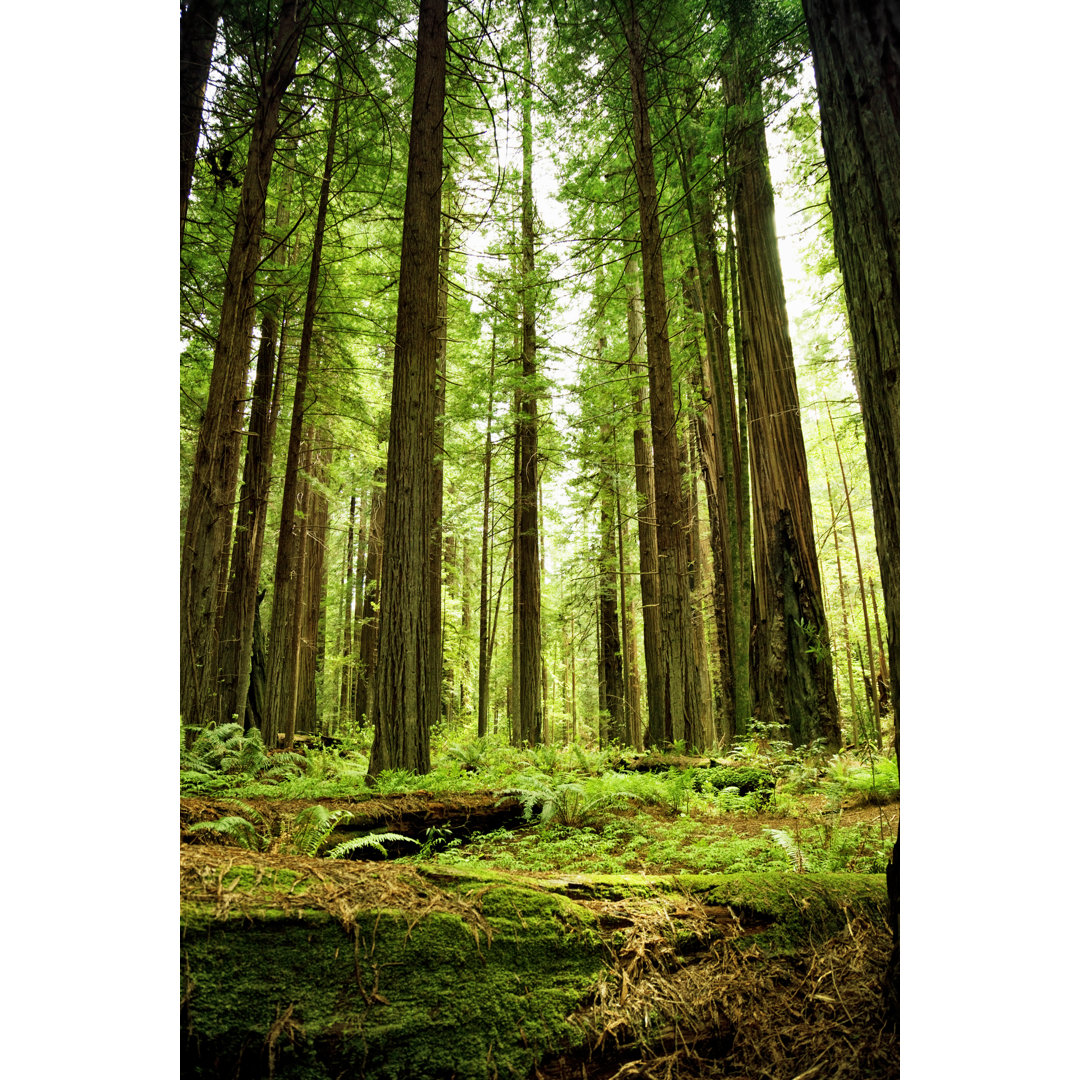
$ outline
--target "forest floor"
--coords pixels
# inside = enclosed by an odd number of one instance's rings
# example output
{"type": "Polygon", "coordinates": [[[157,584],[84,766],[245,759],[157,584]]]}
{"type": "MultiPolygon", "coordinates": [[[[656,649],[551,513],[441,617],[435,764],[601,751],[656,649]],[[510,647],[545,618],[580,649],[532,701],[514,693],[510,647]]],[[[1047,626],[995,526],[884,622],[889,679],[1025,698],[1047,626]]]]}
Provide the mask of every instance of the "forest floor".
{"type": "Polygon", "coordinates": [[[715,1076],[738,1080],[891,1080],[899,1075],[899,1035],[887,1030],[882,990],[893,939],[882,915],[845,909],[846,926],[791,955],[775,955],[731,944],[718,932],[716,910],[693,898],[705,877],[687,877],[685,892],[659,884],[670,875],[747,875],[785,882],[784,895],[819,888],[803,874],[876,875],[884,871],[899,828],[899,793],[856,790],[851,769],[802,786],[782,779],[774,793],[689,789],[675,769],[665,775],[571,776],[557,773],[508,776],[493,788],[464,768],[451,774],[458,790],[373,791],[347,777],[335,778],[332,793],[301,791],[302,779],[275,798],[264,787],[192,794],[180,799],[182,862],[186,873],[219,876],[248,857],[267,868],[280,864],[331,882],[356,876],[345,859],[319,859],[336,845],[371,838],[378,843],[349,852],[376,873],[405,881],[418,874],[430,886],[447,875],[493,874],[561,893],[596,913],[611,935],[614,977],[624,989],[611,1000],[600,996],[578,1017],[596,1036],[586,1047],[538,1064],[534,1080],[617,1080],[715,1076]],[[616,891],[600,875],[642,875],[659,888],[650,907],[616,891]],[[674,1026],[670,1037],[641,1041],[637,1021],[652,1010],[674,1026]],[[326,826],[315,841],[301,839],[313,813],[326,826]],[[243,817],[244,830],[217,828],[243,817]]]}

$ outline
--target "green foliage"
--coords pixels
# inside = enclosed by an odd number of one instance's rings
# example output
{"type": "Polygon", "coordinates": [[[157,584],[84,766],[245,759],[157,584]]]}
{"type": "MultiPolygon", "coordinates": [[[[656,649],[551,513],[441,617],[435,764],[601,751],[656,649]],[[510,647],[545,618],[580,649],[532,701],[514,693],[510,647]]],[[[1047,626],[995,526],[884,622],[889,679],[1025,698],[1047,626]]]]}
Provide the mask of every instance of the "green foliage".
{"type": "Polygon", "coordinates": [[[864,760],[853,760],[850,756],[836,755],[829,762],[829,794],[838,803],[848,796],[854,796],[856,804],[885,805],[899,797],[899,781],[898,766],[893,758],[868,752],[864,760]]]}
{"type": "Polygon", "coordinates": [[[181,748],[181,792],[187,794],[207,794],[241,787],[254,778],[271,783],[297,776],[307,767],[304,755],[292,752],[270,754],[266,749],[259,730],[253,727],[245,733],[241,724],[233,722],[222,725],[212,723],[200,730],[190,749],[181,748]]]}
{"type": "Polygon", "coordinates": [[[886,869],[893,844],[892,838],[874,830],[872,825],[863,824],[852,826],[834,826],[824,825],[802,830],[794,837],[784,829],[763,829],[763,833],[783,850],[793,871],[800,873],[836,872],[881,873],[886,869]]]}
{"type": "Polygon", "coordinates": [[[361,836],[340,843],[326,853],[326,858],[339,859],[357,851],[376,850],[386,857],[387,851],[384,845],[389,842],[405,842],[415,844],[420,843],[413,838],[395,832],[384,832],[361,836]]]}
{"type": "Polygon", "coordinates": [[[531,786],[506,789],[500,793],[499,803],[512,798],[521,802],[525,818],[531,819],[536,809],[540,808],[539,820],[544,824],[551,822],[565,827],[579,829],[597,827],[611,810],[634,797],[632,792],[624,788],[616,788],[604,778],[574,779],[550,786],[538,774],[531,786]]]}
{"type": "Polygon", "coordinates": [[[189,827],[191,832],[209,831],[225,836],[235,844],[247,850],[260,851],[265,847],[265,839],[258,831],[253,823],[246,818],[238,815],[228,815],[215,821],[200,822],[189,827]]]}

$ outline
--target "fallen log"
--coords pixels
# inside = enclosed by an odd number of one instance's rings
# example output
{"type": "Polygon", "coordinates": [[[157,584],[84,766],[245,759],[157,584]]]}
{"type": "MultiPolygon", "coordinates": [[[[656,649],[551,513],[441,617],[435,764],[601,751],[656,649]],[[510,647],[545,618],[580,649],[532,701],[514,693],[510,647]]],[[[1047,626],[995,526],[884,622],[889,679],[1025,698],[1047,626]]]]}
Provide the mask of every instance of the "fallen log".
{"type": "MultiPolygon", "coordinates": [[[[653,878],[631,875],[531,879],[510,874],[419,865],[346,863],[188,847],[181,851],[182,1076],[320,1080],[344,1075],[382,1080],[477,1080],[513,1076],[612,1075],[634,1055],[730,1055],[759,1029],[739,1019],[751,992],[750,965],[772,964],[786,976],[763,975],[759,981],[769,992],[806,967],[806,958],[833,940],[857,939],[851,928],[865,925],[887,940],[884,875],[743,874],[653,878]],[[728,999],[723,992],[725,971],[737,980],[728,999]]],[[[845,1019],[841,1058],[822,1075],[847,1076],[842,1064],[862,1034],[876,1038],[881,1026],[875,1018],[858,1031],[845,1019]]],[[[864,1077],[885,1075],[854,1060],[864,1077]]],[[[828,1023],[844,1015],[829,1004],[828,1023]]]]}

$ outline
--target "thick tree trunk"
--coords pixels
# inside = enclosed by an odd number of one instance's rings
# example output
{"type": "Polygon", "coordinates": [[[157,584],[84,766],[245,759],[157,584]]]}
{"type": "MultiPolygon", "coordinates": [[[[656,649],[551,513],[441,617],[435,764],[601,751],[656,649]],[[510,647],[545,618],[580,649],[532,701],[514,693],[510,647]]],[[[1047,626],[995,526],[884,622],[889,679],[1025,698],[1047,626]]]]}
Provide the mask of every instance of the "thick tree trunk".
{"type": "Polygon", "coordinates": [[[805,745],[820,737],[833,749],[841,744],[825,614],[822,601],[797,388],[775,228],[773,201],[759,87],[744,74],[728,78],[728,100],[743,113],[735,138],[735,212],[738,231],[744,344],[746,356],[751,471],[754,509],[755,606],[753,654],[758,721],[786,726],[795,745],[805,745]]]}
{"type": "Polygon", "coordinates": [[[180,92],[180,240],[182,246],[188,205],[200,132],[205,92],[210,70],[218,22],[224,0],[188,0],[181,15],[180,28],[180,92]]]}
{"type": "Polygon", "coordinates": [[[430,729],[437,716],[437,704],[427,695],[431,637],[430,558],[438,348],[439,254],[447,36],[447,0],[421,0],[406,186],[387,467],[387,501],[378,654],[373,705],[374,738],[368,774],[374,777],[386,769],[409,769],[424,774],[430,770],[430,729]]]}
{"type": "Polygon", "coordinates": [[[357,656],[357,680],[354,707],[354,718],[361,727],[369,717],[370,702],[373,696],[378,643],[380,589],[382,576],[386,494],[385,487],[385,468],[379,465],[374,472],[370,504],[367,553],[362,602],[361,628],[357,656]]]}
{"type": "Polygon", "coordinates": [[[266,200],[282,98],[295,73],[296,61],[309,10],[309,0],[288,0],[283,4],[272,56],[259,94],[237,220],[230,253],[205,416],[200,429],[191,482],[181,563],[181,680],[181,713],[186,725],[201,725],[217,716],[216,689],[217,653],[214,635],[218,618],[218,583],[229,540],[228,530],[235,494],[245,395],[244,387],[254,315],[254,283],[259,264],[266,200]]]}
{"type": "Polygon", "coordinates": [[[889,664],[896,750],[899,755],[899,592],[900,570],[899,513],[900,238],[899,229],[899,0],[804,0],[820,105],[823,144],[830,178],[835,244],[845,289],[866,438],[878,555],[888,631],[889,664]]]}
{"type": "Polygon", "coordinates": [[[683,532],[687,521],[681,489],[676,441],[670,351],[667,329],[667,309],[662,257],[658,194],[655,176],[640,23],[631,5],[631,21],[627,28],[633,113],[634,170],[637,181],[643,269],[646,341],[649,361],[650,410],[653,449],[661,643],[660,651],[664,738],[671,741],[692,739],[701,709],[699,680],[694,666],[691,610],[683,532]]]}
{"type": "Polygon", "coordinates": [[[302,524],[296,517],[300,479],[300,456],[305,424],[307,387],[315,317],[318,301],[321,259],[333,166],[340,95],[337,90],[334,100],[318,206],[300,345],[288,450],[283,487],[283,499],[275,573],[274,600],[270,634],[268,715],[263,737],[268,745],[275,746],[278,732],[287,730],[286,742],[289,746],[296,714],[295,679],[289,679],[287,656],[294,653],[295,630],[302,613],[303,576],[297,568],[304,556],[302,524]],[[292,639],[289,632],[290,624],[294,627],[292,639]]]}

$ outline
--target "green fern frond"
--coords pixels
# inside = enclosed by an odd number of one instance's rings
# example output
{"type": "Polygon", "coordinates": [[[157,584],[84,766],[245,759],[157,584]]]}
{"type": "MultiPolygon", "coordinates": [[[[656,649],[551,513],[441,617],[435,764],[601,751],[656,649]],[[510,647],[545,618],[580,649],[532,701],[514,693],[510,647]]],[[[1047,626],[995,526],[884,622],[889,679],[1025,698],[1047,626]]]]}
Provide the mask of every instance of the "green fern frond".
{"type": "Polygon", "coordinates": [[[326,853],[326,858],[340,859],[352,852],[369,848],[377,850],[386,858],[387,852],[384,844],[388,842],[408,842],[416,844],[420,842],[412,838],[398,833],[388,832],[387,833],[371,834],[351,839],[337,845],[326,853]]]}
{"type": "Polygon", "coordinates": [[[190,826],[189,831],[193,832],[202,831],[210,831],[227,836],[240,846],[248,850],[257,851],[262,850],[263,840],[252,823],[243,817],[231,815],[215,821],[201,822],[190,826]]]}
{"type": "Polygon", "coordinates": [[[764,832],[785,851],[795,871],[801,873],[806,871],[802,852],[799,846],[786,830],[765,828],[764,832]]]}
{"type": "Polygon", "coordinates": [[[283,834],[280,845],[289,853],[314,857],[340,822],[351,820],[352,815],[347,811],[341,810],[329,811],[320,804],[314,804],[296,815],[287,833],[283,834]]]}

